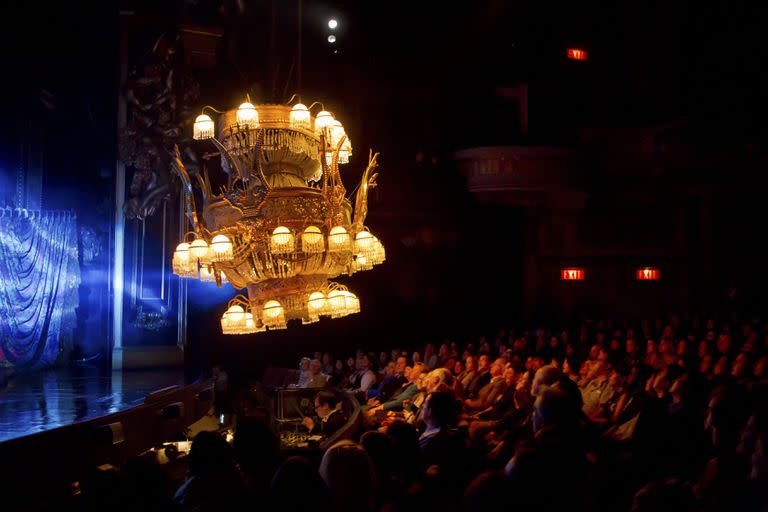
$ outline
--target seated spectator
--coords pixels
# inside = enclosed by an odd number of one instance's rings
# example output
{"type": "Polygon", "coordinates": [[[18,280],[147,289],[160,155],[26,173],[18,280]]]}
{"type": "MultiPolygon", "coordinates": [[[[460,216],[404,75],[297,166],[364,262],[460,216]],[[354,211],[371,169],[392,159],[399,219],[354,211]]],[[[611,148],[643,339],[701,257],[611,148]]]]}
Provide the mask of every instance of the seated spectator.
{"type": "Polygon", "coordinates": [[[405,372],[407,361],[405,357],[401,356],[394,362],[390,362],[387,366],[388,371],[386,375],[379,385],[374,389],[370,389],[367,393],[369,400],[368,404],[374,406],[379,404],[369,401],[372,399],[380,403],[389,399],[399,390],[406,381],[405,372]]]}
{"type": "Polygon", "coordinates": [[[390,400],[367,410],[370,416],[374,416],[379,411],[402,411],[405,406],[416,397],[419,391],[418,385],[416,384],[425,368],[424,363],[417,363],[412,369],[408,378],[408,385],[397,394],[390,400]]]}
{"type": "Polygon", "coordinates": [[[376,494],[375,471],[371,458],[361,446],[351,441],[344,440],[337,443],[328,449],[323,456],[319,470],[320,475],[325,482],[331,496],[332,510],[339,512],[373,512],[376,502],[376,494]]]}
{"type": "Polygon", "coordinates": [[[315,418],[303,417],[302,424],[313,434],[321,434],[327,438],[332,436],[347,423],[348,419],[341,408],[341,404],[337,401],[336,396],[332,391],[319,391],[314,400],[315,418]]]}
{"type": "Polygon", "coordinates": [[[366,392],[374,386],[376,382],[376,374],[370,369],[371,363],[369,356],[366,354],[362,354],[357,360],[356,365],[357,371],[351,384],[350,390],[354,393],[359,393],[364,396],[366,392]]]}
{"type": "Polygon", "coordinates": [[[491,380],[490,369],[490,357],[486,354],[482,354],[478,359],[478,365],[476,373],[467,387],[467,397],[471,399],[476,398],[480,390],[484,386],[491,380]]]}
{"type": "Polygon", "coordinates": [[[219,510],[234,509],[245,498],[239,474],[235,462],[232,449],[222,436],[215,432],[202,431],[194,438],[189,456],[189,475],[186,481],[177,491],[173,499],[174,504],[181,510],[185,511],[200,510],[219,510]]]}
{"type": "Polygon", "coordinates": [[[476,411],[483,411],[489,408],[504,392],[506,388],[505,381],[503,377],[504,367],[504,359],[496,359],[491,365],[489,373],[491,377],[490,381],[484,387],[480,389],[476,398],[465,400],[464,405],[469,412],[476,411]]]}
{"type": "Polygon", "coordinates": [[[422,460],[426,468],[437,466],[430,472],[433,476],[438,475],[442,480],[457,484],[465,464],[464,456],[465,446],[464,439],[455,428],[458,416],[455,396],[449,392],[435,392],[429,394],[423,407],[424,411],[424,418],[426,429],[419,439],[420,450],[422,455],[422,460]]]}
{"type": "Polygon", "coordinates": [[[310,376],[302,387],[305,388],[321,388],[326,386],[328,377],[321,373],[322,364],[318,359],[314,359],[310,362],[309,369],[309,374],[310,376]]]}
{"type": "Polygon", "coordinates": [[[311,378],[310,365],[311,359],[307,357],[302,357],[299,364],[299,369],[300,371],[298,379],[295,384],[289,385],[292,387],[297,387],[304,388],[311,378]]]}
{"type": "Polygon", "coordinates": [[[280,510],[286,512],[304,512],[307,508],[307,502],[297,496],[297,492],[301,491],[301,496],[307,496],[311,497],[313,512],[331,512],[330,498],[327,487],[312,463],[304,457],[293,456],[288,458],[278,467],[270,483],[270,503],[269,510],[280,510]]]}

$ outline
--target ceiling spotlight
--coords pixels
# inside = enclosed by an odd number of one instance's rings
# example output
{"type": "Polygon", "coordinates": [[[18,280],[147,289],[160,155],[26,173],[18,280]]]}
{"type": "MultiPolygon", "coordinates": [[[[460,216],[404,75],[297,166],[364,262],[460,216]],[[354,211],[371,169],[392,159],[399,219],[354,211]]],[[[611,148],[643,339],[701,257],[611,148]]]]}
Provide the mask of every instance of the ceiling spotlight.
{"type": "Polygon", "coordinates": [[[328,22],[328,27],[333,30],[333,29],[337,28],[338,24],[337,20],[332,18],[328,22]]]}
{"type": "Polygon", "coordinates": [[[336,36],[332,34],[333,35],[329,35],[327,39],[329,43],[335,43],[336,41],[336,36]]]}

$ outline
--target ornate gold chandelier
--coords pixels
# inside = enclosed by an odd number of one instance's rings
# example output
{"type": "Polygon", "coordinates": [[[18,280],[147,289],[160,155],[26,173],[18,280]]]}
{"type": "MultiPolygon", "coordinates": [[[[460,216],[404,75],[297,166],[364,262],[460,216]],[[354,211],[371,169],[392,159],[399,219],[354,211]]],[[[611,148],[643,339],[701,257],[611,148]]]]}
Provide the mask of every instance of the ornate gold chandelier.
{"type": "Polygon", "coordinates": [[[377,154],[369,153],[369,160],[356,193],[354,210],[341,180],[339,165],[349,162],[353,147],[341,123],[328,112],[320,111],[315,115],[302,103],[291,106],[270,104],[253,105],[250,100],[220,116],[217,128],[212,118],[203,113],[194,122],[193,137],[198,140],[209,140],[218,148],[227,181],[220,195],[213,195],[207,171],[194,175],[204,205],[199,216],[196,208],[192,181],[177,152],[174,169],[182,182],[186,214],[193,227],[186,240],[178,245],[173,256],[173,272],[183,278],[195,278],[220,285],[228,281],[235,289],[247,288],[247,297],[240,295],[231,300],[221,319],[223,334],[245,334],[286,328],[288,320],[299,320],[304,324],[318,321],[320,317],[338,318],[361,311],[358,298],[345,287],[329,280],[341,275],[369,269],[385,260],[384,246],[365,226],[368,191],[376,185],[377,154]]]}

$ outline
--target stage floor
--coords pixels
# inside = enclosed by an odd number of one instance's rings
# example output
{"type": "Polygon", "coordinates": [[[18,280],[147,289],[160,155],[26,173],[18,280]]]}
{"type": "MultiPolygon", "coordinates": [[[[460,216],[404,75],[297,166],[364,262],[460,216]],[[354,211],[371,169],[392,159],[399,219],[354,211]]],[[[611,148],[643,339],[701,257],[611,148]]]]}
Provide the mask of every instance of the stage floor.
{"type": "Polygon", "coordinates": [[[101,372],[96,369],[84,369],[77,371],[59,369],[14,376],[0,390],[0,442],[117,412],[141,404],[148,393],[173,385],[183,386],[186,382],[182,370],[107,372],[101,372]]]}

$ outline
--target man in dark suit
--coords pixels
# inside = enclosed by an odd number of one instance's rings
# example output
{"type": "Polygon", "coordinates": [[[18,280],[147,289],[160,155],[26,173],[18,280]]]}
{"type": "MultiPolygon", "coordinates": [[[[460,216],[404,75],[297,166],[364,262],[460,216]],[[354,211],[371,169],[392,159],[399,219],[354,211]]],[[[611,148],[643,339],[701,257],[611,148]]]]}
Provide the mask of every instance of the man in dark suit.
{"type": "Polygon", "coordinates": [[[305,417],[302,421],[303,425],[309,430],[311,434],[321,434],[327,438],[333,435],[346,424],[348,419],[341,409],[335,395],[332,391],[323,390],[317,393],[315,397],[314,403],[316,418],[305,417]]]}

